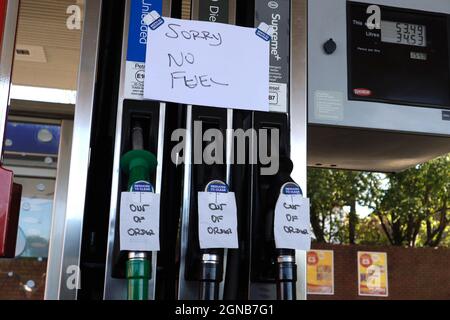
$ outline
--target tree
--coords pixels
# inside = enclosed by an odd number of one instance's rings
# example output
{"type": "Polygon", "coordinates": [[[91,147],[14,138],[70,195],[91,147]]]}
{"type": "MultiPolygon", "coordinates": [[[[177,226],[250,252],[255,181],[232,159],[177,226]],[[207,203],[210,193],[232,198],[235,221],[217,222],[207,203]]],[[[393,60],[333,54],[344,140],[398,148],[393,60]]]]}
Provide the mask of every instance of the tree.
{"type": "Polygon", "coordinates": [[[357,239],[356,233],[358,225],[357,204],[364,205],[370,201],[370,197],[377,192],[380,177],[373,173],[360,172],[336,170],[310,169],[308,172],[308,187],[311,200],[311,221],[313,230],[317,241],[322,242],[345,243],[355,244],[357,239]]]}
{"type": "Polygon", "coordinates": [[[392,245],[405,246],[427,246],[434,247],[439,246],[449,233],[450,219],[450,155],[449,155],[396,174],[391,174],[387,176],[389,187],[385,190],[381,190],[377,187],[373,189],[372,206],[375,215],[379,220],[384,232],[392,245]]]}
{"type": "Polygon", "coordinates": [[[382,174],[336,170],[310,169],[308,173],[308,187],[311,200],[311,223],[317,241],[322,242],[360,244],[388,244],[400,246],[427,246],[431,247],[444,246],[450,246],[450,154],[440,158],[396,174],[382,174]],[[373,213],[367,218],[359,218],[356,209],[358,204],[372,209],[373,213]]]}

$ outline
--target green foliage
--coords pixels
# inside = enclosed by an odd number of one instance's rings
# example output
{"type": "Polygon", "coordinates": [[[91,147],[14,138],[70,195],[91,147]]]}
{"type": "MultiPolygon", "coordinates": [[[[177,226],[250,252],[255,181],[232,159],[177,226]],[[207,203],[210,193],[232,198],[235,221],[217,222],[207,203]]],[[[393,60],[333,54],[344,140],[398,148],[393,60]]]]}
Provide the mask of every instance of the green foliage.
{"type": "Polygon", "coordinates": [[[443,157],[415,167],[400,173],[387,175],[372,173],[335,170],[310,169],[308,175],[308,186],[311,199],[311,220],[314,233],[318,242],[373,244],[388,244],[402,246],[450,246],[450,155],[443,157]],[[370,208],[374,211],[368,218],[358,218],[357,212],[357,204],[370,208]]]}
{"type": "Polygon", "coordinates": [[[308,175],[308,185],[311,202],[311,220],[314,233],[318,242],[347,243],[355,243],[356,237],[356,227],[358,223],[358,218],[356,212],[357,204],[364,205],[370,202],[371,198],[372,190],[378,190],[379,179],[377,174],[371,173],[334,170],[310,169],[308,175]]]}
{"type": "Polygon", "coordinates": [[[357,227],[357,244],[364,245],[391,245],[386,235],[383,230],[379,221],[375,216],[371,215],[371,216],[361,219],[357,227]]]}
{"type": "Polygon", "coordinates": [[[389,188],[383,192],[373,208],[375,217],[377,216],[386,235],[392,245],[421,246],[429,246],[434,247],[439,246],[448,234],[448,229],[450,221],[450,156],[446,156],[405,171],[401,173],[388,175],[389,183],[389,188]]]}

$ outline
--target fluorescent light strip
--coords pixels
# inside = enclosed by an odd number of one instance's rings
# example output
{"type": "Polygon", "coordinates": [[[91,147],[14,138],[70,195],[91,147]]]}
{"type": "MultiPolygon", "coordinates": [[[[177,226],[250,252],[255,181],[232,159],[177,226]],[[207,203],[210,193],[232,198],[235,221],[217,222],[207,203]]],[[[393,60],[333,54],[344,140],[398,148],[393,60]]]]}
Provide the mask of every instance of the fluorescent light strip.
{"type": "Polygon", "coordinates": [[[15,85],[11,85],[10,99],[32,101],[47,102],[51,103],[70,104],[76,104],[76,96],[77,92],[73,90],[66,90],[49,88],[37,87],[15,85]]]}

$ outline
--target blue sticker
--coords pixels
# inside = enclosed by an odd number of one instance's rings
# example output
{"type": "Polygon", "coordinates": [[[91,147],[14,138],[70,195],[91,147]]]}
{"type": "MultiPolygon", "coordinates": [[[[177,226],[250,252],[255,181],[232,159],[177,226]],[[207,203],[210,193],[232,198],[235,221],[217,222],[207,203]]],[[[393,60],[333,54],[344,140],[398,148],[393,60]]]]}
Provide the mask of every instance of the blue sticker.
{"type": "Polygon", "coordinates": [[[146,181],[138,181],[132,185],[130,192],[140,192],[144,193],[148,192],[149,193],[153,193],[155,192],[154,188],[152,184],[146,181]]]}
{"type": "Polygon", "coordinates": [[[303,196],[303,193],[301,188],[297,184],[290,182],[291,183],[286,183],[282,188],[282,193],[286,195],[299,195],[303,196]]]}
{"type": "Polygon", "coordinates": [[[221,181],[212,181],[207,185],[206,192],[219,193],[227,193],[229,192],[229,188],[227,184],[221,181]]]}
{"type": "Polygon", "coordinates": [[[265,32],[258,28],[257,30],[256,28],[256,35],[266,41],[270,41],[271,40],[271,36],[269,35],[265,32]]]}
{"type": "Polygon", "coordinates": [[[143,19],[146,15],[155,10],[162,16],[162,0],[131,0],[131,6],[130,19],[128,41],[127,61],[140,62],[145,63],[148,27],[143,21],[143,19]]]}
{"type": "Polygon", "coordinates": [[[149,26],[151,30],[155,30],[161,26],[163,23],[164,25],[164,19],[161,17],[159,18],[155,21],[149,25],[149,26]]]}

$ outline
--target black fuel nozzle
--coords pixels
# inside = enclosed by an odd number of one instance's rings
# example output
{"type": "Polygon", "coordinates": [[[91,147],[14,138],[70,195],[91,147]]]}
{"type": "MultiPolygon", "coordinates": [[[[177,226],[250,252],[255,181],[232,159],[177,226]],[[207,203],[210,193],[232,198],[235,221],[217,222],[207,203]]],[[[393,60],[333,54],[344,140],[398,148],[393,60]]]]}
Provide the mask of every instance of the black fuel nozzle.
{"type": "MultiPolygon", "coordinates": [[[[223,279],[223,273],[224,265],[223,267],[224,254],[223,249],[201,249],[200,272],[200,286],[199,299],[204,301],[219,300],[219,292],[220,284],[223,279]]],[[[210,185],[218,184],[226,186],[227,191],[228,190],[228,186],[220,180],[213,180],[206,186],[205,191],[209,192],[210,185]]],[[[217,168],[213,168],[211,173],[213,177],[218,177],[218,172],[217,168]]]]}
{"type": "MultiPolygon", "coordinates": [[[[295,250],[287,249],[279,249],[275,248],[273,256],[273,260],[276,266],[276,274],[275,279],[277,286],[277,300],[296,300],[297,265],[296,264],[295,250]]],[[[271,178],[270,182],[271,186],[268,193],[267,208],[269,208],[267,219],[266,239],[275,245],[274,229],[275,209],[278,199],[281,193],[284,185],[291,183],[297,185],[291,177],[294,166],[292,160],[286,157],[282,157],[280,160],[280,166],[279,173],[271,178]]]]}
{"type": "Polygon", "coordinates": [[[219,285],[222,280],[223,276],[223,259],[222,255],[218,252],[208,251],[205,250],[202,255],[201,264],[201,275],[200,296],[200,300],[209,301],[214,300],[218,300],[219,296],[219,285]]]}

